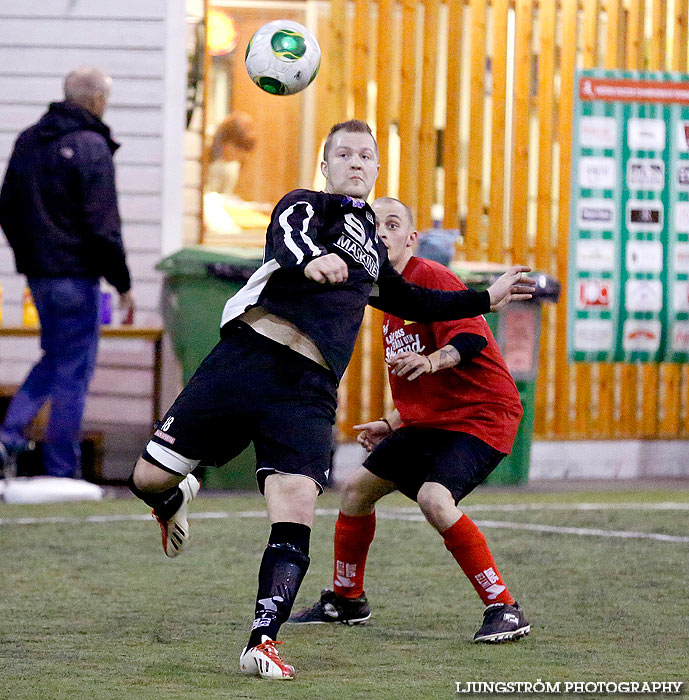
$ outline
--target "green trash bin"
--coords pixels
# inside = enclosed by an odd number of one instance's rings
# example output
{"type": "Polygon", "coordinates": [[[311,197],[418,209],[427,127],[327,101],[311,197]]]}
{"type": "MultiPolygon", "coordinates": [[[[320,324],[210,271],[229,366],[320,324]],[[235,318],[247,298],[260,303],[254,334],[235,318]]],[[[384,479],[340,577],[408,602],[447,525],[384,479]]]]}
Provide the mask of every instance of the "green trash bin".
{"type": "MultiPolygon", "coordinates": [[[[535,400],[539,361],[541,314],[541,303],[558,301],[560,291],[559,283],[547,275],[539,273],[530,273],[537,281],[536,292],[531,300],[524,302],[511,302],[499,312],[486,314],[486,319],[494,335],[519,392],[524,412],[511,452],[488,477],[485,483],[497,485],[507,485],[522,484],[528,481],[535,412],[535,400]]],[[[494,265],[477,263],[460,263],[452,265],[452,270],[472,289],[486,289],[501,273],[494,265]]]]}
{"type": "MultiPolygon", "coordinates": [[[[164,325],[169,334],[175,354],[182,367],[183,383],[187,383],[201,362],[219,340],[219,329],[222,312],[227,299],[234,295],[261,264],[261,251],[256,249],[216,249],[203,246],[195,246],[183,249],[163,259],[155,268],[164,272],[162,299],[162,312],[164,325]]],[[[255,453],[253,445],[221,469],[207,469],[204,478],[204,487],[223,489],[247,489],[255,487],[255,453]]]]}

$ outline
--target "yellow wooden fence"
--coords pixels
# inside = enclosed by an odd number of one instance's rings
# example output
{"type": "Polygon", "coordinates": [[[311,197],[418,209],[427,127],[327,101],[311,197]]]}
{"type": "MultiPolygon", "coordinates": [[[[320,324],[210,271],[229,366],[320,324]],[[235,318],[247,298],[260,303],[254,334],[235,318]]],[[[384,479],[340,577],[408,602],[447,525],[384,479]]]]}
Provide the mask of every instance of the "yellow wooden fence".
{"type": "MultiPolygon", "coordinates": [[[[567,284],[573,82],[576,67],[687,71],[687,0],[386,0],[331,0],[318,33],[323,45],[323,71],[318,80],[318,133],[322,138],[332,123],[356,116],[375,124],[382,162],[375,194],[398,196],[415,210],[419,231],[430,227],[432,204],[443,205],[445,227],[465,230],[456,255],[461,259],[527,263],[567,284]]],[[[569,364],[566,355],[566,298],[564,294],[559,305],[544,305],[536,415],[537,438],[685,438],[689,432],[688,369],[679,365],[569,364]]],[[[352,435],[351,424],[381,415],[386,403],[379,313],[369,314],[343,387],[340,426],[345,435],[352,435]]]]}

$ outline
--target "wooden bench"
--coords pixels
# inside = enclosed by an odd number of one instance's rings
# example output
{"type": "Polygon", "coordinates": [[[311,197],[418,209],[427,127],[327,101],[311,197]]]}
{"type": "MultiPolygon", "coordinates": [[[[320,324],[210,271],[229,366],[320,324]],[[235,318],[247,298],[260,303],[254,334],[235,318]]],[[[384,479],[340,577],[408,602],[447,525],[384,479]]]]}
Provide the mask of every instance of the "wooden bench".
{"type": "MultiPolygon", "coordinates": [[[[153,376],[152,399],[152,424],[161,419],[162,355],[163,328],[159,327],[113,326],[101,326],[100,338],[147,341],[152,344],[153,353],[152,372],[153,376]]],[[[81,432],[82,460],[82,474],[87,480],[99,483],[109,482],[104,473],[104,433],[98,430],[88,429],[81,432]]],[[[11,338],[40,337],[40,327],[13,325],[0,325],[0,339],[11,338]]],[[[48,416],[48,405],[41,409],[30,430],[30,438],[40,442],[48,416]]],[[[19,386],[0,385],[0,422],[7,407],[19,386]]],[[[29,474],[41,472],[39,453],[26,453],[24,469],[29,474]]]]}
{"type": "MultiPolygon", "coordinates": [[[[153,347],[153,362],[152,366],[153,380],[152,403],[152,422],[158,421],[161,417],[162,364],[162,347],[163,329],[159,327],[115,326],[101,326],[100,337],[127,340],[141,340],[151,342],[153,347]]],[[[40,328],[36,326],[10,325],[0,325],[0,339],[16,337],[40,337],[40,328]]]]}

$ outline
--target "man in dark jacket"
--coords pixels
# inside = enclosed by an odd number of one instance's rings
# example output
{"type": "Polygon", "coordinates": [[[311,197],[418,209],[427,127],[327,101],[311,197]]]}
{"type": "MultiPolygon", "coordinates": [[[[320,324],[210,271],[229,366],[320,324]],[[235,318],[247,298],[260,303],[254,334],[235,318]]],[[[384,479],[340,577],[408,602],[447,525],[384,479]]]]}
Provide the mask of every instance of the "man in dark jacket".
{"type": "Polygon", "coordinates": [[[0,428],[0,458],[26,446],[25,430],[45,401],[51,401],[51,413],[45,437],[44,470],[50,476],[77,477],[80,465],[79,436],[89,381],[94,370],[99,334],[99,278],[104,277],[120,293],[120,304],[130,316],[134,309],[130,278],[122,242],[112,157],[118,146],[111,138],[110,129],[101,121],[110,95],[111,79],[97,68],[83,67],[69,73],[64,82],[65,101],[53,103],[39,122],[18,135],[0,194],[0,223],[14,254],[17,272],[25,274],[40,317],[42,355],[10,404],[4,423],[0,428]]]}

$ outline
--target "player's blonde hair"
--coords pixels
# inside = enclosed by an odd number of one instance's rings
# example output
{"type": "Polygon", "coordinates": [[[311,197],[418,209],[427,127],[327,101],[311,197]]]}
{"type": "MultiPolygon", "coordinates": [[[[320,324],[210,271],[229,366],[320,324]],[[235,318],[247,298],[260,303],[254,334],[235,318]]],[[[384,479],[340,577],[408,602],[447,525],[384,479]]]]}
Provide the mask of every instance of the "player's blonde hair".
{"type": "Polygon", "coordinates": [[[325,141],[323,152],[323,160],[327,161],[329,151],[332,140],[335,134],[340,131],[352,133],[368,133],[373,140],[375,148],[376,157],[378,157],[378,145],[370,127],[365,121],[354,119],[335,124],[331,129],[325,141]]]}

